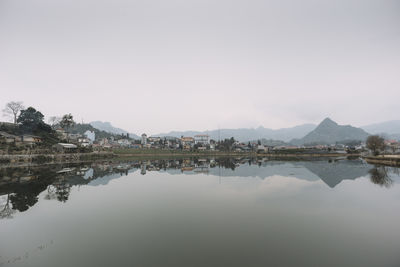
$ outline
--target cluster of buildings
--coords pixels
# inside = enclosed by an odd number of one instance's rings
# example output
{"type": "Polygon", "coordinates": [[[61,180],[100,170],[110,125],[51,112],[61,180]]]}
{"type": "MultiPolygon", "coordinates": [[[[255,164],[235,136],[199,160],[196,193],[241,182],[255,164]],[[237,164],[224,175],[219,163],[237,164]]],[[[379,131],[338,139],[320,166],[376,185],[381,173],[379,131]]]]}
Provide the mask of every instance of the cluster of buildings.
{"type": "MultiPolygon", "coordinates": [[[[192,136],[181,136],[180,138],[169,136],[163,137],[147,136],[144,132],[139,139],[135,139],[129,138],[129,135],[111,135],[107,138],[96,138],[95,131],[87,131],[83,134],[77,133],[70,133],[61,128],[55,130],[61,142],[54,146],[55,150],[61,152],[70,152],[75,151],[80,148],[90,148],[96,150],[119,148],[148,149],[183,150],[190,151],[215,151],[213,150],[240,152],[277,153],[281,151],[297,151],[301,152],[318,151],[346,152],[351,151],[355,151],[359,152],[367,150],[365,144],[366,143],[354,146],[347,146],[342,144],[303,146],[282,145],[280,146],[267,146],[260,143],[260,141],[244,142],[235,141],[233,138],[222,141],[216,141],[212,139],[206,134],[200,134],[192,136]]],[[[14,135],[0,130],[0,144],[22,146],[32,146],[39,145],[44,142],[41,137],[27,134],[21,135],[14,135]]],[[[400,142],[396,140],[385,140],[385,153],[390,154],[400,154],[400,142]]]]}
{"type": "Polygon", "coordinates": [[[210,139],[208,135],[196,135],[193,137],[186,137],[182,136],[181,138],[173,137],[148,137],[144,132],[141,136],[140,144],[136,144],[137,148],[172,149],[176,149],[191,150],[195,148],[201,150],[215,150],[216,141],[210,139]]]}
{"type": "Polygon", "coordinates": [[[25,145],[31,146],[39,144],[42,142],[42,138],[38,136],[25,134],[23,135],[15,135],[2,131],[0,131],[0,143],[6,144],[10,145],[11,144],[18,146],[25,145]]]}
{"type": "Polygon", "coordinates": [[[385,140],[385,152],[389,153],[390,154],[399,154],[400,152],[400,142],[396,140],[385,140]]]}

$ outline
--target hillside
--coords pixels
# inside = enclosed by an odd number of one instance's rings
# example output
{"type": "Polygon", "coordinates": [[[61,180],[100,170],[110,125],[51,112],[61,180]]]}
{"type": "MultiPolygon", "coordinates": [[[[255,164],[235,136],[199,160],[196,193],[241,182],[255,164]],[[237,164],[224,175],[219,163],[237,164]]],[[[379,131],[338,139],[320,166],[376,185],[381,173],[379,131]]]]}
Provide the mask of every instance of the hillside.
{"type": "Polygon", "coordinates": [[[372,134],[380,134],[384,133],[388,135],[400,135],[400,120],[391,120],[393,121],[388,121],[380,123],[370,124],[371,125],[362,126],[361,128],[368,132],[372,134]]]}
{"type": "Polygon", "coordinates": [[[128,133],[131,138],[137,139],[141,138],[138,135],[130,133],[127,131],[120,128],[114,127],[110,122],[94,121],[89,124],[95,128],[108,133],[114,134],[118,134],[118,135],[122,134],[126,135],[128,133]]]}
{"type": "Polygon", "coordinates": [[[358,128],[348,125],[339,125],[335,122],[328,118],[326,118],[312,131],[300,139],[295,139],[290,142],[295,145],[314,144],[333,144],[337,142],[341,142],[355,140],[360,140],[364,141],[368,136],[369,134],[362,129],[358,128]]]}

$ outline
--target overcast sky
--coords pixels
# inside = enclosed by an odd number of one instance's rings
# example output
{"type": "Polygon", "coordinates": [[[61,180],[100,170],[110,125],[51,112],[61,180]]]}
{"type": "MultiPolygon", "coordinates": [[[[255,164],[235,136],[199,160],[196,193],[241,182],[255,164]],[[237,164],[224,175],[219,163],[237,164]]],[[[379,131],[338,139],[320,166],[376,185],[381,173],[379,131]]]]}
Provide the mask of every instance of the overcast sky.
{"type": "Polygon", "coordinates": [[[217,128],[255,127],[262,126],[270,128],[288,127],[304,123],[317,123],[328,116],[341,124],[361,125],[400,118],[400,0],[278,0],[274,1],[246,0],[64,0],[0,0],[0,107],[13,100],[23,101],[26,106],[33,106],[47,116],[72,113],[78,121],[102,120],[135,133],[155,133],[173,130],[209,130],[217,128]]]}

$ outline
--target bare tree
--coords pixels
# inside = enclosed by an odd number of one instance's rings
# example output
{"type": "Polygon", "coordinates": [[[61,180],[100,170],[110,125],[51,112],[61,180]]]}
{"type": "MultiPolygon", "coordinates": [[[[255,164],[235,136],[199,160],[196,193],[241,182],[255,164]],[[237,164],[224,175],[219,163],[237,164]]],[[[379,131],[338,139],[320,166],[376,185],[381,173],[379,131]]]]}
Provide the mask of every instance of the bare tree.
{"type": "Polygon", "coordinates": [[[16,102],[12,101],[12,102],[7,103],[4,109],[3,110],[3,116],[9,117],[13,119],[14,124],[18,123],[17,122],[17,118],[20,111],[24,109],[23,102],[18,101],[16,102]]]}
{"type": "Polygon", "coordinates": [[[384,138],[381,137],[377,135],[372,135],[368,137],[366,143],[367,148],[368,148],[372,151],[374,155],[378,155],[380,153],[378,152],[385,149],[385,147],[384,138]]]}

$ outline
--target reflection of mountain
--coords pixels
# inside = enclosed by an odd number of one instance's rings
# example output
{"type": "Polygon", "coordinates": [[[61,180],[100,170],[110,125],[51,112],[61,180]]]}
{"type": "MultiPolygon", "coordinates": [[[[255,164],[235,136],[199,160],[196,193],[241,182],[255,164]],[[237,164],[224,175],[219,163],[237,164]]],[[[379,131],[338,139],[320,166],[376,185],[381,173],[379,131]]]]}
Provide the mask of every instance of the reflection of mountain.
{"type": "MultiPolygon", "coordinates": [[[[371,175],[367,173],[374,167],[359,160],[349,160],[331,161],[327,160],[307,161],[271,161],[259,159],[236,159],[232,158],[202,159],[189,158],[191,159],[159,160],[136,160],[128,162],[122,162],[58,165],[50,166],[0,169],[0,195],[7,196],[6,206],[0,208],[0,218],[9,216],[10,208],[22,212],[27,210],[39,201],[39,194],[44,193],[44,199],[49,200],[55,199],[64,202],[68,201],[71,188],[78,185],[96,186],[101,185],[107,185],[111,180],[119,178],[133,172],[144,174],[151,172],[166,173],[173,175],[183,174],[187,175],[204,174],[220,177],[268,179],[268,177],[277,176],[293,177],[309,181],[316,181],[320,179],[332,188],[344,180],[350,180],[371,175]]],[[[379,171],[383,173],[396,184],[400,175],[398,168],[385,168],[379,171]]],[[[389,184],[385,180],[375,175],[372,181],[377,184],[389,184]]]]}
{"type": "Polygon", "coordinates": [[[226,177],[257,177],[263,179],[273,176],[277,175],[284,176],[290,176],[295,177],[301,179],[314,181],[319,179],[318,177],[306,169],[295,165],[291,162],[271,161],[266,161],[268,162],[263,162],[260,166],[255,164],[250,165],[248,164],[244,164],[239,166],[234,169],[216,168],[210,170],[210,174],[217,176],[226,177]]]}
{"type": "Polygon", "coordinates": [[[301,165],[316,175],[328,185],[332,188],[344,180],[353,180],[360,177],[366,176],[371,168],[371,166],[363,163],[361,160],[341,160],[343,161],[331,162],[324,161],[302,162],[300,163],[301,165]]]}
{"type": "MultiPolygon", "coordinates": [[[[253,164],[252,165],[246,164],[240,165],[233,170],[225,168],[210,168],[209,174],[216,176],[227,177],[257,177],[263,179],[276,175],[290,177],[295,177],[299,179],[311,181],[316,181],[320,179],[325,182],[328,186],[333,188],[343,180],[353,180],[360,177],[366,176],[371,168],[371,166],[363,163],[361,160],[345,160],[329,162],[327,159],[322,161],[295,161],[291,162],[277,161],[270,161],[262,162],[261,165],[253,164]]],[[[178,172],[167,170],[168,173],[175,174],[178,172]]],[[[194,172],[188,172],[187,174],[194,174],[194,172]]]]}

